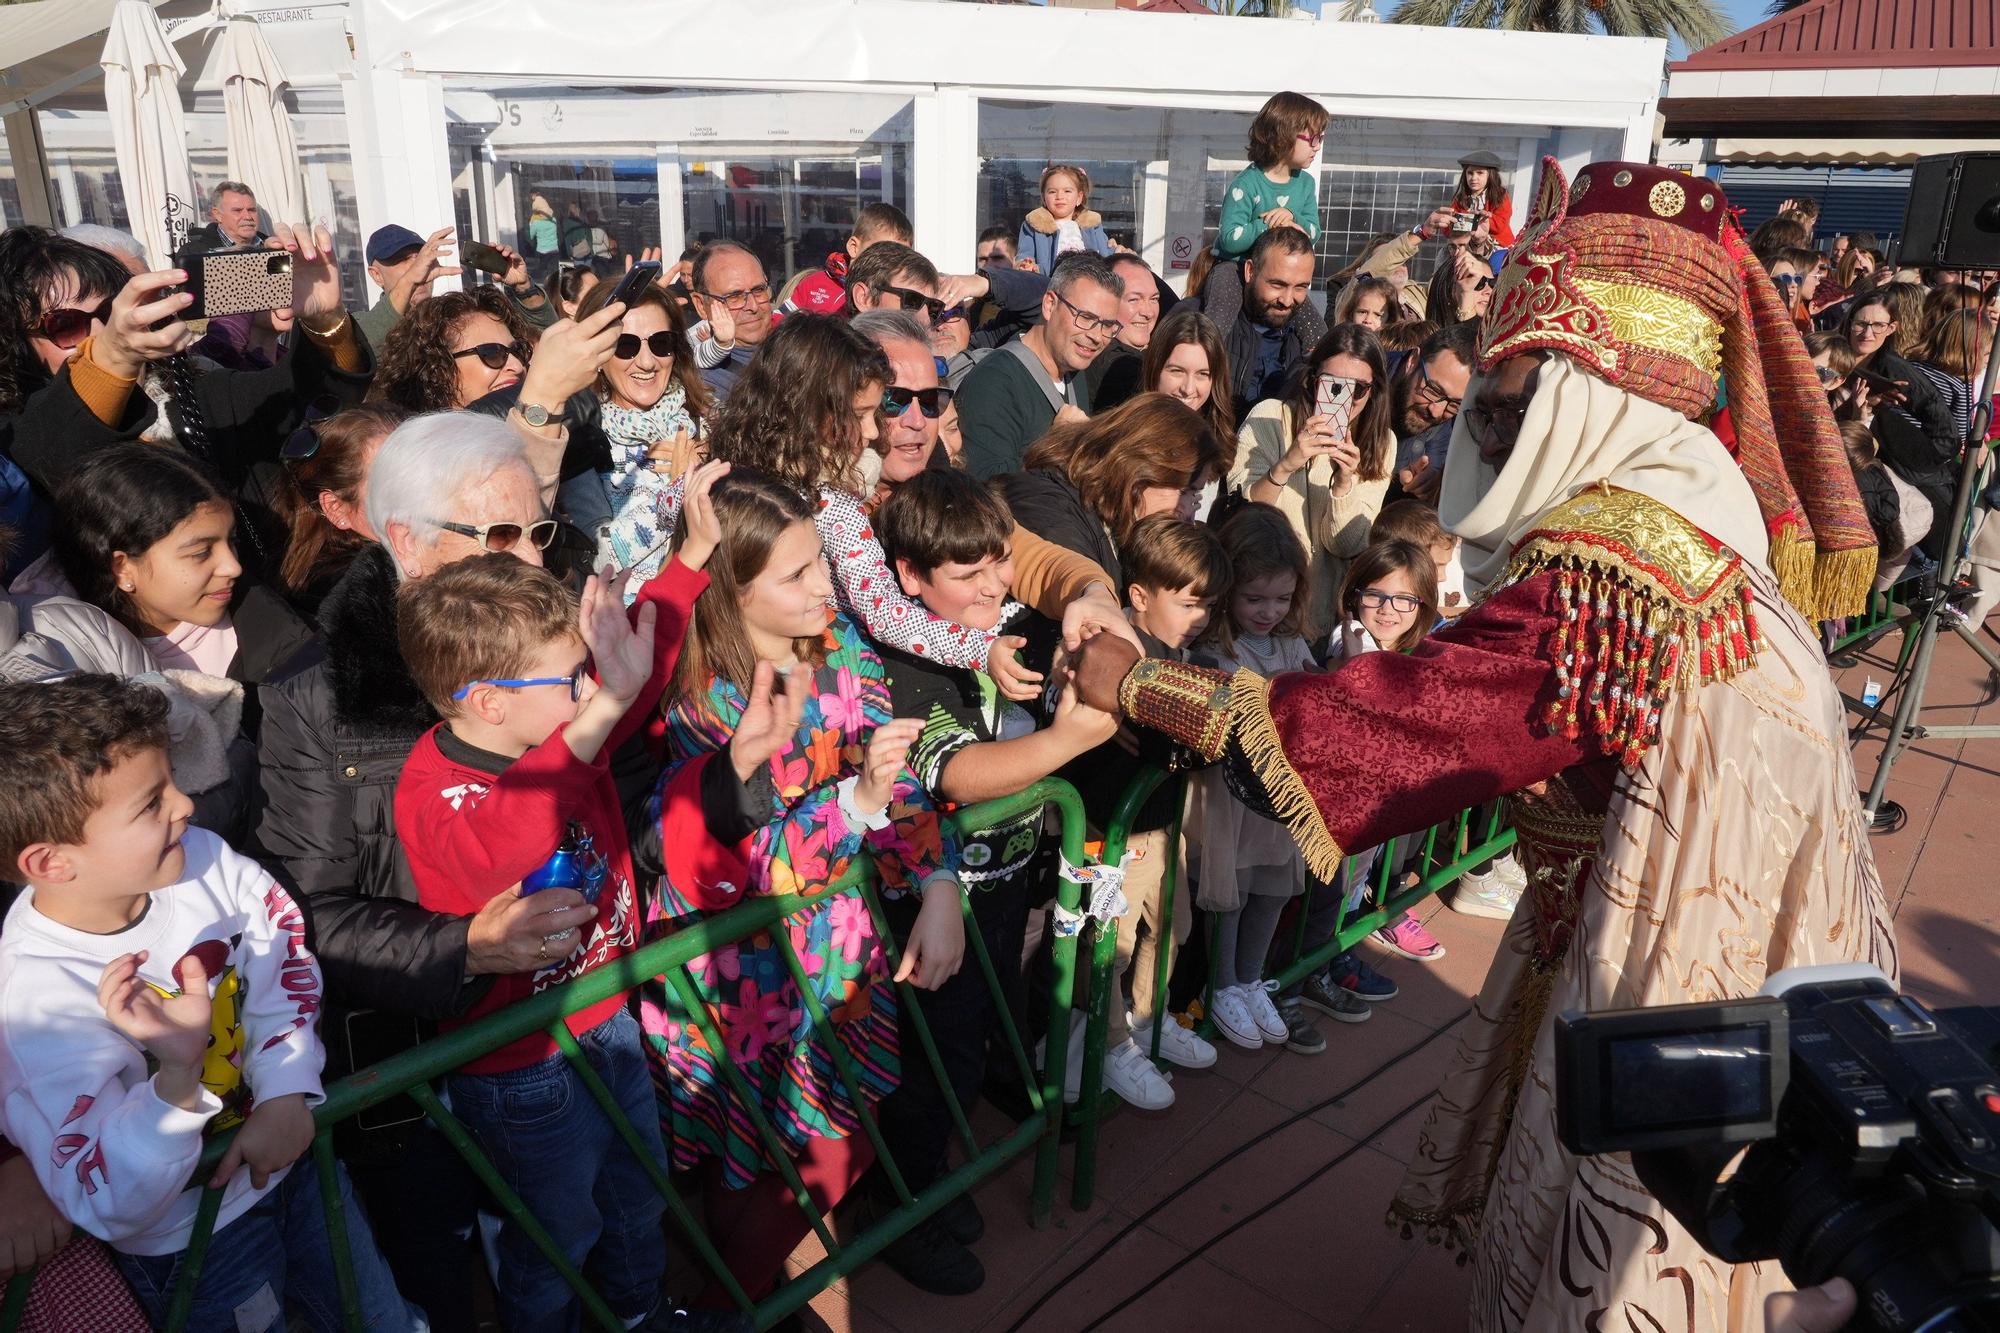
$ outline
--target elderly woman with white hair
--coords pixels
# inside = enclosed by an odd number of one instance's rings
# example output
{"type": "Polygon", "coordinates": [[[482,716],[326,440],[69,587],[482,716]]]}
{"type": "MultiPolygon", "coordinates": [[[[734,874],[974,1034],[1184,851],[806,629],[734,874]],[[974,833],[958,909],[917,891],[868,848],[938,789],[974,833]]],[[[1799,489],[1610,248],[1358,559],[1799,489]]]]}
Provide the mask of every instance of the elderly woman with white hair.
{"type": "MultiPolygon", "coordinates": [[[[364,512],[378,542],[357,553],[319,606],[319,638],[285,671],[260,688],[265,719],[259,745],[265,798],[255,836],[263,860],[306,907],[329,998],[340,1009],[320,1024],[333,1063],[328,1077],[411,1045],[437,1020],[458,1016],[484,992],[492,975],[535,971],[546,963],[545,938],[572,931],[593,919],[594,909],[572,891],[551,889],[525,898],[504,895],[474,916],[437,914],[421,907],[394,826],[393,800],[398,775],[412,747],[438,720],[407,670],[396,633],[397,586],[483,552],[504,552],[539,565],[555,530],[548,507],[551,440],[545,445],[509,421],[470,412],[445,412],[407,420],[384,440],[368,474],[364,512]]],[[[361,1133],[350,1164],[399,1283],[441,1329],[471,1318],[470,1264],[460,1236],[475,1214],[476,1189],[453,1151],[416,1122],[361,1133]]]]}

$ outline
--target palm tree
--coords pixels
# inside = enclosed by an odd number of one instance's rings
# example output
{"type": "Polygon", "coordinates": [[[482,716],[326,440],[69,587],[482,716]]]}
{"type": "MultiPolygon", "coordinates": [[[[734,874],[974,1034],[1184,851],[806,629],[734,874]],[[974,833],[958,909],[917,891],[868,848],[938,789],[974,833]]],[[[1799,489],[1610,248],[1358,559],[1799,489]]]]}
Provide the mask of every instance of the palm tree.
{"type": "Polygon", "coordinates": [[[1768,17],[1778,17],[1802,6],[1810,0],[1773,0],[1766,11],[1768,17]]]}
{"type": "Polygon", "coordinates": [[[1392,22],[1421,25],[1498,28],[1507,30],[1675,38],[1688,50],[1698,50],[1726,37],[1732,30],[1715,0],[1403,0],[1393,15],[1392,22]]]}

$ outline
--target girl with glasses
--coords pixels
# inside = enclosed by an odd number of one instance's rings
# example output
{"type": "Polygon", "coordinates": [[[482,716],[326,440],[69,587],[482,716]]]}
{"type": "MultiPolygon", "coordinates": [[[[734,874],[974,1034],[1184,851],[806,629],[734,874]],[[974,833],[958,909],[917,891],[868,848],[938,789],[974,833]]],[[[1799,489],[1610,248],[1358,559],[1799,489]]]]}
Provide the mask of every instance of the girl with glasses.
{"type": "Polygon", "coordinates": [[[1250,164],[1231,181],[1225,193],[1213,253],[1217,260],[1241,260],[1264,232],[1275,226],[1294,226],[1316,242],[1320,230],[1315,179],[1305,172],[1319,156],[1331,115],[1312,98],[1293,92],[1280,92],[1269,98],[1250,125],[1247,152],[1250,164]]]}
{"type": "Polygon", "coordinates": [[[1948,400],[1898,351],[1904,325],[1897,314],[1894,294],[1874,292],[1854,302],[1847,319],[1847,339],[1858,361],[1852,381],[1860,414],[1868,420],[1886,465],[1931,501],[1935,519],[1928,533],[1906,533],[1933,560],[1942,559],[1949,534],[1945,529],[1957,480],[1956,459],[1961,441],[1948,400]]]}

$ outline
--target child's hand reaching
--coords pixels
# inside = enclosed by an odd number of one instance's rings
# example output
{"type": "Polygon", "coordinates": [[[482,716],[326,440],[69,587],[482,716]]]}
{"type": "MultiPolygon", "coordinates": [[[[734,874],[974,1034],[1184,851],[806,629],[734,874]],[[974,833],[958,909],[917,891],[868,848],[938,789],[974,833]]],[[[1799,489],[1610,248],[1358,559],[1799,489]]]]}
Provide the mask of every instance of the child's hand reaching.
{"type": "Polygon", "coordinates": [[[730,742],[730,759],[740,781],[747,782],[754,772],[793,741],[803,716],[807,696],[808,672],[800,665],[787,674],[783,690],[773,693],[774,666],[767,661],[758,661],[747,701],[730,742]]]}
{"type": "Polygon", "coordinates": [[[1073,676],[1064,685],[1059,696],[1051,726],[1074,750],[1075,754],[1081,754],[1112,739],[1120,729],[1120,718],[1092,707],[1078,697],[1073,676]]]}
{"type": "Polygon", "coordinates": [[[717,481],[730,473],[731,466],[728,462],[708,461],[695,468],[684,489],[680,522],[683,534],[677,554],[682,563],[692,570],[702,570],[721,541],[720,522],[713,505],[712,490],[717,481]]]}
{"type": "Polygon", "coordinates": [[[102,972],[97,992],[99,1003],[114,1028],[152,1054],[159,1063],[157,1089],[161,1097],[184,1110],[198,1106],[201,1092],[199,1077],[210,1039],[211,1005],[206,972],[192,954],[181,959],[175,972],[181,993],[169,996],[138,976],[138,969],[150,955],[144,951],[115,958],[102,972]]]}
{"type": "Polygon", "coordinates": [[[1027,668],[1017,651],[1026,645],[1025,638],[1018,636],[1002,636],[994,641],[989,653],[988,673],[1003,696],[1017,702],[1032,700],[1038,695],[1043,676],[1027,668]]]}
{"type": "Polygon", "coordinates": [[[303,1094],[293,1094],[258,1102],[230,1144],[215,1174],[209,1180],[209,1188],[224,1187],[240,1167],[249,1166],[252,1188],[263,1190],[272,1174],[292,1164],[310,1148],[316,1128],[303,1094]]]}
{"type": "Polygon", "coordinates": [[[620,593],[595,575],[587,580],[579,604],[579,631],[594,659],[598,678],[595,693],[623,705],[635,698],[652,674],[658,606],[648,603],[639,608],[635,623],[628,619],[620,593]]]}
{"type": "Polygon", "coordinates": [[[963,914],[960,904],[961,889],[956,880],[946,876],[938,876],[925,885],[923,905],[905,944],[895,981],[909,981],[917,988],[935,990],[959,971],[964,957],[965,936],[963,914]]]}
{"type": "Polygon", "coordinates": [[[898,775],[902,770],[908,750],[920,736],[924,727],[922,719],[893,719],[877,728],[868,740],[861,774],[854,789],[854,805],[863,814],[874,815],[887,808],[898,775]]]}

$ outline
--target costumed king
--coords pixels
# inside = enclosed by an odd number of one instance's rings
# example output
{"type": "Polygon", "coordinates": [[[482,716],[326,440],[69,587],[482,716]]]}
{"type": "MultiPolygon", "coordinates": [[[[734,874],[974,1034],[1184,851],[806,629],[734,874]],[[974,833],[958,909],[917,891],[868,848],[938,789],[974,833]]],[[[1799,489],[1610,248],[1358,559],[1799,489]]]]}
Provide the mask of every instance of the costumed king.
{"type": "Polygon", "coordinates": [[[1706,1254],[1643,1188],[1622,1156],[1576,1159],[1556,1142],[1552,1020],[1560,1013],[1750,997],[1769,973],[1795,966],[1862,960],[1897,978],[1897,950],[1859,807],[1840,700],[1820,652],[1814,621],[1859,610],[1874,572],[1876,549],[1831,416],[1799,337],[1713,183],[1640,163],[1593,163],[1571,188],[1547,158],[1534,210],[1500,275],[1448,456],[1439,506],[1480,604],[1409,654],[1367,653],[1321,675],[1233,676],[1135,655],[1108,635],[1087,641],[1072,666],[1084,697],[1222,760],[1241,793],[1289,824],[1316,875],[1329,880],[1340,859],[1507,793],[1529,886],[1497,953],[1390,1217],[1466,1248],[1474,1274],[1470,1325],[1477,1333],[1644,1328],[1693,1333],[1762,1329],[1765,1294],[1789,1287],[1777,1263],[1731,1266],[1706,1254]]]}

